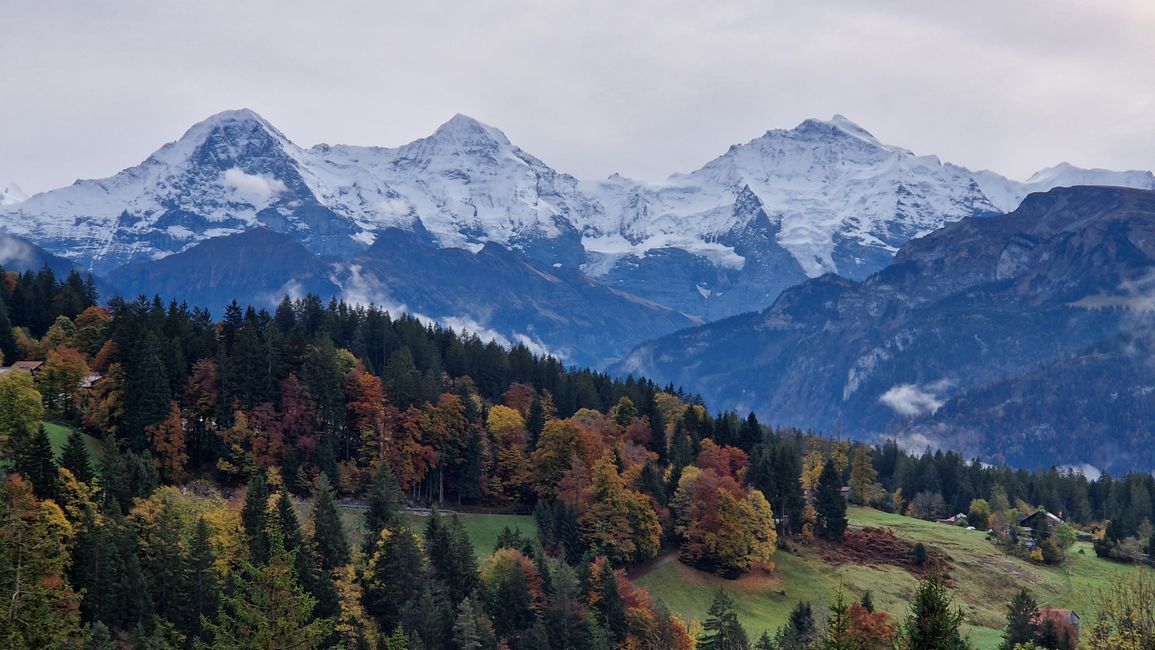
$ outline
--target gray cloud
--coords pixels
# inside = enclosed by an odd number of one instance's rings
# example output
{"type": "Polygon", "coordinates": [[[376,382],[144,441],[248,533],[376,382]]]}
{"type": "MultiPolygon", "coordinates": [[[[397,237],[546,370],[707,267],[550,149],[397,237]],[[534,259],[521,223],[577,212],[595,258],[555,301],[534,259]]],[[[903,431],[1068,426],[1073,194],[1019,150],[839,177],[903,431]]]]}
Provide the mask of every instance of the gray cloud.
{"type": "Polygon", "coordinates": [[[1155,168],[1155,38],[1155,6],[1147,0],[1084,2],[1077,0],[976,1],[968,3],[834,2],[558,1],[410,2],[245,0],[74,2],[63,0],[0,0],[4,37],[0,43],[0,182],[18,181],[29,191],[43,191],[81,177],[102,177],[136,163],[199,119],[226,108],[251,106],[300,144],[332,142],[394,146],[425,135],[457,111],[503,128],[512,140],[560,170],[595,179],[616,171],[645,180],[695,168],[734,144],[805,119],[843,113],[887,141],[975,168],[989,168],[1018,178],[1064,159],[1081,166],[1155,168]]]}

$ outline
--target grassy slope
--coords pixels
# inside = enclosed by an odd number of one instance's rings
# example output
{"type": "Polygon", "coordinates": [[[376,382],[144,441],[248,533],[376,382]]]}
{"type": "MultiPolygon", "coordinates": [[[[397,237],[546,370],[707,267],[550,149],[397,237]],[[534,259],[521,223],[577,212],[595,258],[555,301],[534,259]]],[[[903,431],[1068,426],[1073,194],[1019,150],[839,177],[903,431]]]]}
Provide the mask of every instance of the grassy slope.
{"type": "MultiPolygon", "coordinates": [[[[52,444],[55,455],[59,456],[68,438],[71,433],[72,429],[64,425],[45,421],[43,425],[52,444]]],[[[93,437],[86,434],[82,434],[90,455],[94,462],[99,463],[103,456],[103,447],[101,441],[93,437]]]]}
{"type": "MultiPolygon", "coordinates": [[[[980,533],[861,508],[850,508],[849,517],[853,526],[876,526],[892,528],[897,536],[914,542],[918,541],[951,557],[953,586],[968,620],[965,631],[979,648],[994,648],[1000,639],[1006,604],[1019,586],[1027,586],[1045,606],[1072,608],[1089,621],[1089,596],[1117,573],[1138,571],[1136,567],[1117,564],[1096,558],[1089,544],[1077,544],[1063,567],[1042,567],[1004,555],[980,533]]],[[[796,602],[808,599],[817,606],[827,601],[841,582],[849,597],[856,598],[868,588],[873,592],[875,605],[899,617],[903,616],[917,580],[899,568],[845,565],[837,567],[826,564],[816,552],[802,548],[796,553],[778,553],[775,557],[777,572],[773,576],[751,575],[732,582],[688,568],[680,563],[671,563],[638,580],[672,610],[702,620],[715,590],[721,586],[734,597],[742,620],[752,636],[779,628],[796,602]]]]}
{"type": "MultiPolygon", "coordinates": [[[[503,527],[518,528],[525,535],[535,539],[537,534],[536,525],[532,517],[515,515],[465,514],[458,514],[469,535],[480,563],[491,557],[499,533],[503,527]]],[[[350,540],[357,545],[364,539],[365,531],[362,523],[364,511],[360,509],[342,508],[341,512],[343,521],[350,540]]],[[[410,514],[405,515],[414,531],[423,534],[426,518],[423,516],[410,514]]]]}

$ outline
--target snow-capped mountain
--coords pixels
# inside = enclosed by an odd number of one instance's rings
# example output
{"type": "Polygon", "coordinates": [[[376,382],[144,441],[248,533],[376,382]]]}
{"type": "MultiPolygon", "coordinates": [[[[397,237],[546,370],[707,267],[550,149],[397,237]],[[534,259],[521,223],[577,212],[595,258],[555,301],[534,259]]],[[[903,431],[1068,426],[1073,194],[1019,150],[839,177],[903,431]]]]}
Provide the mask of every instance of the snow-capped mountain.
{"type": "Polygon", "coordinates": [[[0,206],[12,205],[26,200],[28,196],[16,183],[11,183],[0,190],[0,206]]]}
{"type": "Polygon", "coordinates": [[[716,318],[767,306],[784,287],[830,271],[858,279],[883,268],[903,243],[967,216],[988,216],[1012,210],[1028,193],[1059,185],[1087,183],[1154,187],[1150,172],[1111,172],[1060,165],[1018,183],[988,171],[976,172],[883,143],[845,117],[806,121],[791,130],[774,130],[724,153],[698,170],[656,183],[637,182],[616,175],[600,182],[581,181],[560,172],[511,143],[502,132],[463,115],[454,116],[430,136],[396,148],[325,145],[302,149],[254,112],[239,109],[212,116],[135,167],[103,180],[86,180],[0,208],[0,226],[101,274],[128,263],[163,258],[205,240],[262,227],[290,235],[315,254],[348,260],[362,253],[388,228],[406,229],[433,246],[479,251],[488,243],[516,250],[539,263],[577,269],[599,282],[698,317],[716,318]]]}

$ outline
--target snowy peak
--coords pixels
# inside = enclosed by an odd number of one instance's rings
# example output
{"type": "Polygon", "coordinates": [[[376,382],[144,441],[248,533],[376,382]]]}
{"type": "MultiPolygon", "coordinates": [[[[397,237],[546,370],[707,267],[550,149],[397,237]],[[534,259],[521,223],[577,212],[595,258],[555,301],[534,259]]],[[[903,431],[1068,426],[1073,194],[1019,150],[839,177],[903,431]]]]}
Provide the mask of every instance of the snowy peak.
{"type": "MultiPolygon", "coordinates": [[[[778,287],[755,273],[772,253],[775,268],[801,268],[809,277],[834,272],[860,279],[883,267],[902,244],[959,219],[1009,212],[1028,194],[1058,185],[1104,184],[1151,188],[1155,180],[1149,172],[1113,172],[1058,165],[1021,184],[989,171],[976,172],[885,143],[845,116],[805,120],[792,129],[777,129],[735,146],[695,171],[672,176],[662,183],[642,183],[618,176],[599,182],[579,182],[516,146],[501,130],[458,113],[427,136],[394,148],[324,144],[303,150],[253,110],[239,108],[207,117],[140,164],[105,179],[89,180],[13,203],[22,193],[0,194],[0,226],[97,272],[181,252],[201,241],[261,227],[292,236],[315,254],[347,259],[357,256],[390,228],[408,230],[437,245],[476,251],[497,243],[540,262],[576,269],[598,278],[633,274],[649,254],[684,266],[664,268],[655,282],[620,283],[645,298],[665,300],[679,281],[692,301],[735,292],[741,282],[778,287]],[[688,267],[695,267],[693,283],[683,277],[688,267]],[[712,286],[706,276],[725,277],[712,286]],[[647,295],[652,283],[664,284],[647,295]]],[[[768,294],[741,285],[760,300],[768,294]]]]}
{"type": "Polygon", "coordinates": [[[436,129],[434,133],[425,140],[452,146],[467,148],[481,144],[488,144],[502,146],[511,146],[510,142],[506,135],[498,129],[485,124],[471,117],[458,113],[436,129]]]}
{"type": "Polygon", "coordinates": [[[16,183],[11,183],[0,190],[0,206],[7,206],[22,202],[29,197],[16,183]]]}
{"type": "Polygon", "coordinates": [[[1080,185],[1103,185],[1151,189],[1155,188],[1155,176],[1149,171],[1130,170],[1126,171],[1114,171],[1094,168],[1088,169],[1078,167],[1066,162],[1040,170],[1031,176],[1025,183],[1030,186],[1065,187],[1080,185]]]}

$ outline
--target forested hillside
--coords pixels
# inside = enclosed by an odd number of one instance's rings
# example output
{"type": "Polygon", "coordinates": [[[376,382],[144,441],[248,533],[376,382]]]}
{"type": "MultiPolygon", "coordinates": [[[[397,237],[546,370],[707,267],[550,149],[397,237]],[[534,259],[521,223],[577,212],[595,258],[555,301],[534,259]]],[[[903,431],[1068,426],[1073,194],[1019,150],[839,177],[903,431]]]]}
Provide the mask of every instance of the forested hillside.
{"type": "MultiPolygon", "coordinates": [[[[727,577],[772,570],[777,549],[805,543],[837,549],[848,539],[844,485],[851,501],[929,519],[963,511],[998,531],[1041,506],[1082,527],[1104,529],[1102,552],[1122,556],[1150,538],[1155,486],[1149,474],[1093,480],[1057,472],[1033,473],[983,465],[951,453],[904,454],[893,443],[878,448],[764,425],[753,416],[714,412],[673,388],[571,368],[519,346],[511,349],[370,307],[286,298],[273,313],[230,305],[222,319],[160,299],[112,300],[104,307],[78,275],[60,281],[47,272],[5,275],[0,287],[0,344],[6,361],[44,361],[30,371],[15,367],[0,375],[0,454],[11,468],[0,501],[0,550],[9,568],[0,577],[0,595],[10,605],[1,632],[12,647],[173,648],[330,647],[383,648],[709,648],[737,633],[724,597],[700,624],[673,616],[624,573],[674,549],[685,564],[727,577]],[[533,513],[539,535],[513,531],[499,536],[499,549],[481,565],[460,520],[435,514],[413,532],[406,507],[430,507],[533,513]],[[58,456],[41,422],[48,420],[76,428],[58,456]],[[357,506],[365,539],[355,538],[337,501],[357,506]],[[80,431],[104,441],[101,459],[89,454],[80,431]]],[[[1037,541],[1052,554],[1038,561],[1061,561],[1062,543],[1037,541]]],[[[787,628],[772,647],[793,648],[787,628]]],[[[894,626],[883,615],[859,623],[894,626]]]]}

